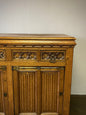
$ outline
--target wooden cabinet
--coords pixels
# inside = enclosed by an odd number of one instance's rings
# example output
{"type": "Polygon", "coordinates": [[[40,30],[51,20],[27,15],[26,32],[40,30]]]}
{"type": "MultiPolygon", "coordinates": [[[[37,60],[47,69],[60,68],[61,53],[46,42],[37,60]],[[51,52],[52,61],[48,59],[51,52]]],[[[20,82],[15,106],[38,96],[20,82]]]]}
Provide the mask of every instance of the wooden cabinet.
{"type": "Polygon", "coordinates": [[[76,43],[75,44],[75,39],[76,38],[65,35],[35,35],[27,34],[29,35],[17,34],[0,34],[0,112],[5,114],[6,115],[27,115],[31,114],[36,115],[47,115],[69,115],[70,96],[71,88],[72,64],[73,56],[73,49],[76,43]]]}

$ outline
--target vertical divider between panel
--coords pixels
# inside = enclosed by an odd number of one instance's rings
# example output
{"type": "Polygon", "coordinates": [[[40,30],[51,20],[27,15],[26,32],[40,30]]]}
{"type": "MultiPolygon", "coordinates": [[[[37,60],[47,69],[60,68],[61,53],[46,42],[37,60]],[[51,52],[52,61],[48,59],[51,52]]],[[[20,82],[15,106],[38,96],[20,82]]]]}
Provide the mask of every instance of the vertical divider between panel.
{"type": "Polygon", "coordinates": [[[12,68],[10,64],[8,64],[7,69],[7,75],[8,89],[8,93],[9,107],[9,115],[14,115],[14,110],[13,97],[13,85],[12,72],[12,68]]]}
{"type": "Polygon", "coordinates": [[[0,71],[1,73],[1,87],[2,85],[1,89],[2,93],[1,91],[1,98],[2,96],[1,100],[2,98],[2,103],[1,107],[4,113],[5,111],[5,105],[4,100],[5,102],[4,97],[4,78],[3,80],[4,75],[3,71],[0,71]]]}
{"type": "Polygon", "coordinates": [[[37,114],[37,72],[36,70],[35,77],[35,111],[37,114]]]}
{"type": "Polygon", "coordinates": [[[60,71],[58,71],[58,83],[57,96],[57,114],[59,111],[59,90],[60,78],[60,71]]]}
{"type": "Polygon", "coordinates": [[[37,71],[37,76],[36,74],[37,78],[37,114],[40,115],[41,113],[41,73],[39,68],[37,71]]]}
{"type": "Polygon", "coordinates": [[[12,73],[13,81],[13,87],[14,99],[14,111],[15,115],[19,115],[19,101],[18,96],[19,98],[18,87],[18,80],[19,82],[18,77],[18,71],[14,70],[13,71],[13,75],[12,73]]]}
{"type": "Polygon", "coordinates": [[[8,100],[8,92],[7,79],[6,70],[5,70],[1,72],[2,74],[2,78],[1,76],[2,80],[3,92],[3,101],[4,101],[3,104],[4,111],[6,115],[9,115],[8,110],[9,105],[8,100]],[[4,96],[5,95],[6,93],[6,96],[4,96]]]}

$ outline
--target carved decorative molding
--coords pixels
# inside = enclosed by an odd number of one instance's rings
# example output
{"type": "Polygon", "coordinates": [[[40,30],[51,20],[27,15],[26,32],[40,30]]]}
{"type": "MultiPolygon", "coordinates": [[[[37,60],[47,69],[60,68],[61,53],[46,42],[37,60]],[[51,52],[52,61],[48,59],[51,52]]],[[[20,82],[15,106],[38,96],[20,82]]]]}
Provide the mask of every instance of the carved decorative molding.
{"type": "Polygon", "coordinates": [[[24,52],[13,52],[13,59],[15,60],[19,60],[17,59],[21,60],[19,59],[26,60],[36,60],[37,56],[36,57],[36,52],[26,52],[22,51],[24,52]]]}
{"type": "Polygon", "coordinates": [[[5,51],[4,50],[0,50],[0,60],[5,60],[5,51]]]}
{"type": "Polygon", "coordinates": [[[41,60],[44,61],[49,61],[53,63],[57,61],[63,61],[65,58],[65,51],[60,51],[62,52],[58,51],[60,52],[41,52],[41,60]]]}
{"type": "Polygon", "coordinates": [[[60,48],[64,47],[62,48],[71,47],[75,47],[73,45],[69,46],[63,45],[15,45],[17,44],[13,45],[8,45],[6,44],[2,45],[4,44],[0,44],[0,47],[11,47],[9,48],[13,47],[16,48],[14,47],[22,48],[20,47],[25,48],[23,47],[32,48],[59,48],[62,47],[60,48]]]}

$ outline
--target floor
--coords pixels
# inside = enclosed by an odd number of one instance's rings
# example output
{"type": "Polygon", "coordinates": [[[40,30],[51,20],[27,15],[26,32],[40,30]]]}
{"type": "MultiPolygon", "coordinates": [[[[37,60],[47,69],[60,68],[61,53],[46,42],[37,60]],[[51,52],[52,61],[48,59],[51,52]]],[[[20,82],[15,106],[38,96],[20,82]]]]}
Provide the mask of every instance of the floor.
{"type": "Polygon", "coordinates": [[[78,96],[80,95],[76,96],[78,95],[74,96],[76,95],[72,96],[71,95],[70,108],[70,115],[86,115],[86,95],[82,96],[78,96]]]}

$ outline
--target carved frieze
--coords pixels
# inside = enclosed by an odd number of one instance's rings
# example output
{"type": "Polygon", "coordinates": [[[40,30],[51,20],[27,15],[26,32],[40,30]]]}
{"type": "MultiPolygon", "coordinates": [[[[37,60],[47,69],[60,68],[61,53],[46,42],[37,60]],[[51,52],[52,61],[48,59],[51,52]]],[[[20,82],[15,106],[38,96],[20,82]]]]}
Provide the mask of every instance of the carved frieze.
{"type": "Polygon", "coordinates": [[[72,44],[71,46],[65,45],[12,45],[8,44],[10,45],[6,44],[2,45],[4,44],[0,44],[0,47],[5,47],[6,48],[7,47],[12,48],[10,47],[16,48],[14,47],[18,48],[16,47],[21,48],[26,48],[24,47],[29,48],[63,48],[74,47],[72,44]]]}
{"type": "Polygon", "coordinates": [[[65,58],[65,51],[57,51],[55,52],[41,52],[41,60],[44,61],[49,61],[53,63],[54,62],[59,61],[63,61],[65,58]]]}
{"type": "Polygon", "coordinates": [[[21,51],[23,52],[13,52],[13,60],[19,60],[17,59],[22,60],[36,60],[37,56],[36,57],[36,52],[27,52],[21,51]]]}
{"type": "Polygon", "coordinates": [[[4,50],[0,50],[0,60],[5,60],[5,51],[4,50]]]}

